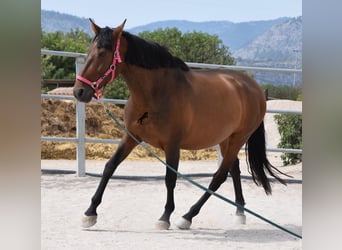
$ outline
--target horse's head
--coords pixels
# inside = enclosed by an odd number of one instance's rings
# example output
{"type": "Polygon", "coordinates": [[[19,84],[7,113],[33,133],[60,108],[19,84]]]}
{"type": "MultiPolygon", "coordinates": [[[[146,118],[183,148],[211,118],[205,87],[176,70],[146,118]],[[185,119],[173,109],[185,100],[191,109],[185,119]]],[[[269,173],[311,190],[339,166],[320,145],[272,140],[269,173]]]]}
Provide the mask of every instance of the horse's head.
{"type": "Polygon", "coordinates": [[[73,93],[76,99],[82,102],[89,102],[93,96],[97,99],[102,97],[104,93],[105,87],[107,84],[114,80],[115,76],[120,73],[118,66],[121,62],[120,46],[121,36],[126,19],[121,25],[114,29],[108,27],[102,28],[98,27],[90,18],[90,24],[95,37],[89,48],[87,57],[83,67],[78,75],[77,75],[73,90],[73,93]]]}

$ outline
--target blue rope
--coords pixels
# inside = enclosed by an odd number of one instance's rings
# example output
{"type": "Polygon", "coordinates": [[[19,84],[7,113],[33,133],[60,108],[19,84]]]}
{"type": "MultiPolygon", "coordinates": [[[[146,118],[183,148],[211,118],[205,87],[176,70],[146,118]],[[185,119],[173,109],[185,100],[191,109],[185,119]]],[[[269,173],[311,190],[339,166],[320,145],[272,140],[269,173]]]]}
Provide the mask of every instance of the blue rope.
{"type": "Polygon", "coordinates": [[[242,210],[247,212],[279,229],[288,233],[298,238],[302,239],[302,236],[291,231],[282,226],[277,224],[258,214],[239,204],[221,195],[216,193],[213,191],[194,181],[179,172],[160,158],[157,154],[152,151],[145,145],[140,141],[131,133],[127,130],[125,126],[107,109],[103,103],[102,103],[106,112],[115,122],[119,127],[123,130],[136,142],[145,149],[148,153],[152,155],[159,161],[163,164],[170,170],[187,181],[199,188],[210,194],[215,196],[220,199],[232,205],[237,207],[242,210]]]}

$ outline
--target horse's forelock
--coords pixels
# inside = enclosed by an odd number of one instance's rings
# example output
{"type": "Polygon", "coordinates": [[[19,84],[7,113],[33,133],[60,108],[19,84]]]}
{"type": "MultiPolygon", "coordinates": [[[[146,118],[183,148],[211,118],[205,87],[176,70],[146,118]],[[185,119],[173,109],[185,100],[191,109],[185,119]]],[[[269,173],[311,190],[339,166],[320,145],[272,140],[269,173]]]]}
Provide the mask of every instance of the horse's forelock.
{"type": "Polygon", "coordinates": [[[97,37],[97,47],[100,48],[104,48],[109,50],[113,50],[113,46],[112,35],[113,30],[111,28],[107,27],[103,28],[102,28],[94,39],[94,41],[97,37]]]}

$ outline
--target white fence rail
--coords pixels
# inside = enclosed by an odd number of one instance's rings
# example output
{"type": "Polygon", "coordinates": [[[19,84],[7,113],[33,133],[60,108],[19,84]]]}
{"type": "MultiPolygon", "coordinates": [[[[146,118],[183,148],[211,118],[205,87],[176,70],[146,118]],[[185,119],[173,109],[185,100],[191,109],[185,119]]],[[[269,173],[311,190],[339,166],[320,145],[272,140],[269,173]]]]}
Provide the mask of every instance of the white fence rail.
{"type": "MultiPolygon", "coordinates": [[[[76,101],[76,137],[54,137],[42,136],[41,141],[70,142],[75,142],[77,145],[76,157],[77,161],[77,176],[85,176],[86,170],[86,158],[85,143],[101,143],[118,144],[120,140],[103,139],[93,138],[85,138],[85,121],[86,117],[85,110],[85,104],[77,101],[73,96],[51,95],[45,94],[41,94],[41,99],[54,99],[71,100],[76,101]]],[[[260,67],[250,67],[226,65],[191,63],[187,63],[188,66],[192,68],[224,68],[236,70],[256,71],[286,73],[302,73],[301,69],[268,68],[260,67]]],[[[59,51],[41,50],[42,55],[62,56],[69,57],[74,57],[76,65],[76,73],[77,75],[84,63],[86,56],[84,53],[79,53],[59,51]]],[[[267,148],[267,151],[272,152],[285,152],[302,154],[302,149],[272,148],[267,148]]],[[[275,113],[298,114],[302,115],[302,111],[284,110],[273,110],[269,109],[265,112],[271,113],[275,113]]],[[[111,99],[104,99],[101,100],[106,103],[122,104],[126,104],[127,100],[111,99]]]]}

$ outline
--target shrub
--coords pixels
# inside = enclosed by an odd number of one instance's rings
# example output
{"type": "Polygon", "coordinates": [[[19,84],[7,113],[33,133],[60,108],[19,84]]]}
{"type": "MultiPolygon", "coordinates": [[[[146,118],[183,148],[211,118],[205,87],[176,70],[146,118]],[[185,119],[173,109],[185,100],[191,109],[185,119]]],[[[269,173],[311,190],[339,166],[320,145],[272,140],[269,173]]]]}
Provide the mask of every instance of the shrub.
{"type": "Polygon", "coordinates": [[[106,98],[117,99],[128,99],[130,92],[129,94],[129,90],[123,78],[121,77],[119,77],[114,80],[114,81],[110,83],[106,86],[105,95],[106,98]]]}
{"type": "MultiPolygon", "coordinates": [[[[280,134],[281,138],[280,142],[277,147],[286,148],[291,148],[298,149],[302,148],[302,120],[301,115],[293,114],[279,114],[274,116],[276,122],[278,126],[278,130],[280,134]]],[[[302,161],[302,154],[289,153],[285,152],[281,156],[284,165],[295,164],[302,161]]]]}
{"type": "Polygon", "coordinates": [[[269,98],[281,99],[298,100],[300,97],[301,99],[301,88],[297,87],[293,87],[284,85],[277,85],[267,84],[263,84],[262,83],[261,88],[265,90],[267,89],[269,98]]]}

